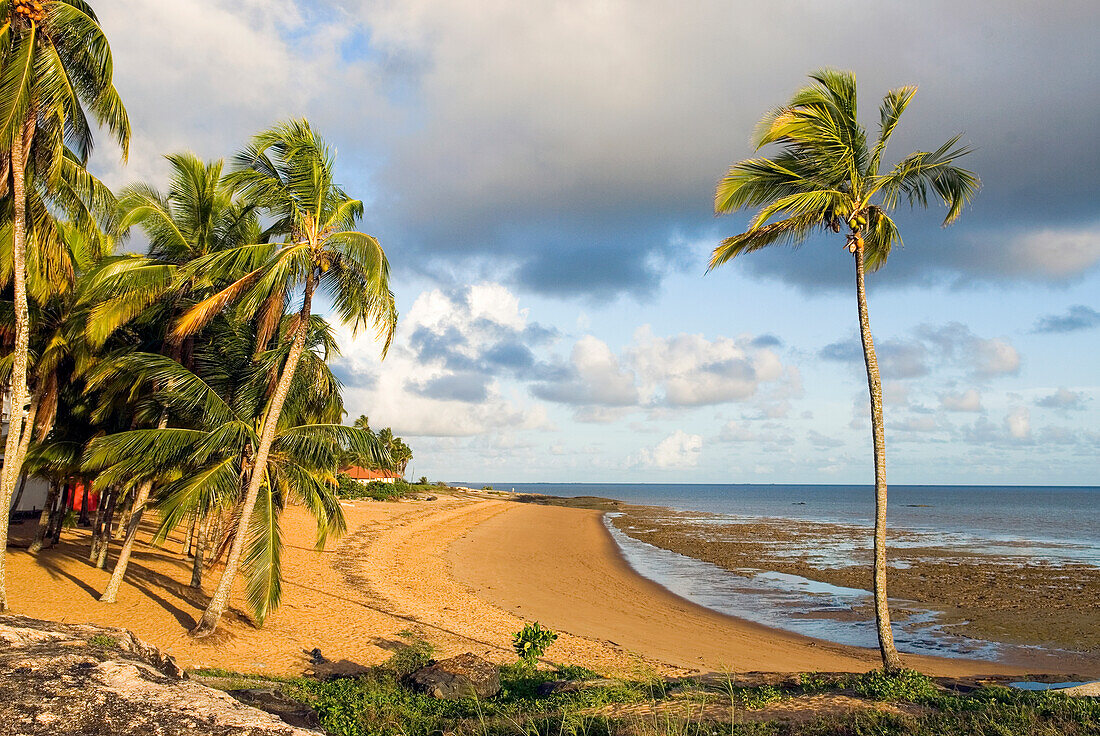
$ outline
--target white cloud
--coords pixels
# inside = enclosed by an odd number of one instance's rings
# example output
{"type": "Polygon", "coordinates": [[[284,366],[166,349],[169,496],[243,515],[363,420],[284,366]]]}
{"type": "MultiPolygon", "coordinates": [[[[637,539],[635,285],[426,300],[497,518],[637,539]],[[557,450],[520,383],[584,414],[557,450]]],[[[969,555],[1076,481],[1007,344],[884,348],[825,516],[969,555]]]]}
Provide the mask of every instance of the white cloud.
{"type": "Polygon", "coordinates": [[[698,464],[703,446],[703,438],[699,435],[686,433],[682,430],[678,430],[662,440],[654,447],[641,449],[638,454],[629,459],[629,465],[662,469],[690,468],[698,464]]]}
{"type": "Polygon", "coordinates": [[[576,342],[571,352],[570,363],[571,373],[564,381],[539,383],[532,388],[532,393],[539,398],[578,406],[621,407],[637,405],[639,398],[633,371],[623,368],[606,343],[591,335],[586,335],[576,342]]]}
{"type": "Polygon", "coordinates": [[[1088,270],[1100,263],[1100,224],[1087,227],[1047,227],[999,237],[990,233],[982,233],[979,238],[987,242],[992,238],[998,245],[997,258],[985,262],[991,272],[1033,280],[1063,280],[1088,270]]]}
{"type": "Polygon", "coordinates": [[[1035,404],[1040,407],[1051,409],[1062,412],[1069,411],[1079,411],[1085,409],[1085,403],[1088,399],[1084,392],[1077,391],[1073,391],[1060,387],[1053,393],[1036,400],[1035,404]]]}
{"type": "Polygon", "coordinates": [[[729,421],[721,429],[718,436],[718,440],[722,442],[748,442],[756,440],[758,436],[757,433],[747,427],[743,424],[733,421],[729,421]]]}
{"type": "Polygon", "coordinates": [[[779,380],[783,373],[783,367],[777,355],[770,349],[753,349],[745,342],[723,337],[710,341],[701,335],[681,334],[666,338],[657,338],[647,324],[635,331],[633,345],[626,351],[628,363],[638,372],[643,397],[674,406],[696,406],[746,400],[754,395],[762,383],[779,380]]]}
{"type": "Polygon", "coordinates": [[[523,429],[545,428],[550,424],[544,406],[524,404],[510,396],[491,373],[458,371],[450,364],[465,359],[475,363],[480,353],[499,333],[518,334],[528,327],[527,311],[519,308],[518,299],[500,284],[482,283],[461,292],[448,293],[438,289],[423,292],[399,322],[398,335],[386,361],[378,365],[379,346],[373,339],[353,338],[344,331],[340,341],[345,354],[333,363],[340,375],[365,378],[360,382],[346,380],[345,403],[350,415],[367,414],[375,426],[392,426],[396,433],[412,436],[467,436],[523,429]],[[411,344],[412,338],[426,334],[446,342],[442,349],[433,352],[411,344]]]}
{"type": "Polygon", "coordinates": [[[977,355],[974,370],[978,376],[989,377],[1017,373],[1020,366],[1020,357],[1018,351],[1007,341],[1000,339],[991,339],[987,340],[977,339],[975,344],[977,355]]]}
{"type": "Polygon", "coordinates": [[[1013,439],[1022,441],[1031,439],[1030,411],[1024,407],[1018,407],[1013,409],[1005,416],[1004,421],[1005,426],[1009,434],[1013,439]]]}
{"type": "Polygon", "coordinates": [[[947,411],[964,412],[982,412],[981,395],[977,389],[972,388],[960,393],[947,392],[941,395],[940,398],[941,407],[947,411]]]}

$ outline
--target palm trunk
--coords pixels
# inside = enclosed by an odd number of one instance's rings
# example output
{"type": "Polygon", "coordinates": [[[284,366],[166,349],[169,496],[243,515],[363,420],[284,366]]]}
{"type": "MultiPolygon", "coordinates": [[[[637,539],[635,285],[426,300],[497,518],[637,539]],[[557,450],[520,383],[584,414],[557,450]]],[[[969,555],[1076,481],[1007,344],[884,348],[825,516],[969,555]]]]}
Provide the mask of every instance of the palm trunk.
{"type": "Polygon", "coordinates": [[[118,501],[122,494],[120,491],[115,491],[110,497],[108,505],[104,513],[103,523],[100,535],[101,539],[96,562],[97,569],[105,569],[111,538],[111,528],[118,501]]]}
{"type": "Polygon", "coordinates": [[[887,495],[882,386],[869,320],[865,287],[864,245],[862,238],[856,234],[856,273],[857,297],[861,337],[867,373],[870,399],[875,475],[875,509],[873,587],[878,638],[884,669],[889,672],[901,670],[902,664],[893,639],[886,588],[886,529],[887,495]]]}
{"type": "MultiPolygon", "coordinates": [[[[110,489],[99,493],[95,518],[91,525],[91,534],[90,541],[89,562],[95,563],[99,556],[99,548],[101,541],[101,535],[100,533],[103,515],[110,492],[110,489]]],[[[89,500],[89,490],[86,484],[83,491],[82,503],[81,520],[77,523],[83,523],[84,516],[89,500]]]]}
{"type": "Polygon", "coordinates": [[[315,285],[313,274],[309,273],[306,279],[304,298],[297,328],[286,363],[275,389],[270,405],[264,419],[259,446],[256,453],[238,524],[224,569],[217,588],[197,626],[190,632],[193,636],[202,638],[213,633],[228,604],[233,584],[236,577],[248,532],[250,519],[265,477],[267,461],[274,438],[278,420],[306,342],[312,298],[315,285]]]}
{"type": "Polygon", "coordinates": [[[206,546],[206,541],[207,531],[211,523],[211,518],[208,516],[200,522],[197,535],[195,554],[193,562],[192,575],[190,586],[201,590],[202,584],[202,576],[206,546]]]}
{"type": "MultiPolygon", "coordinates": [[[[152,479],[142,482],[137,491],[126,526],[126,535],[121,548],[110,580],[99,601],[106,603],[112,603],[116,602],[118,591],[123,581],[142,517],[152,486],[152,479]]],[[[158,423],[158,429],[166,429],[168,422],[168,412],[163,412],[158,423]]]]}
{"type": "Polygon", "coordinates": [[[55,507],[59,502],[61,484],[51,481],[47,499],[40,515],[38,525],[34,539],[29,548],[29,553],[36,553],[43,549],[44,544],[47,539],[48,531],[55,507]]]}
{"type": "MultiPolygon", "coordinates": [[[[29,310],[26,287],[26,215],[25,160],[33,136],[35,119],[32,114],[23,126],[22,133],[11,148],[10,155],[12,175],[13,222],[13,241],[12,246],[13,268],[12,274],[15,320],[15,335],[11,381],[11,405],[8,434],[5,446],[5,462],[0,474],[0,509],[8,511],[17,478],[21,469],[19,448],[25,426],[24,415],[28,398],[27,380],[29,351],[29,310]]],[[[6,590],[6,551],[8,535],[8,524],[6,514],[0,525],[0,612],[8,611],[9,607],[6,590]]]]}

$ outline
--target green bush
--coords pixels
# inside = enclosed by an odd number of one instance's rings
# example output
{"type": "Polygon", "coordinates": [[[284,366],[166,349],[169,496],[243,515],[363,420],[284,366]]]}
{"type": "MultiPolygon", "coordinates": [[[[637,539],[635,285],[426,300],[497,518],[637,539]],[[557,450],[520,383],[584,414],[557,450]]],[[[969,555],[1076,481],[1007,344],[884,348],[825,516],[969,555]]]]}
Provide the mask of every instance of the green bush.
{"type": "Polygon", "coordinates": [[[399,677],[404,677],[428,665],[431,661],[435,648],[428,642],[418,637],[411,632],[402,632],[401,634],[409,643],[398,648],[386,663],[386,667],[391,670],[399,677]]]}
{"type": "Polygon", "coordinates": [[[558,634],[552,630],[542,628],[537,621],[532,624],[528,624],[520,631],[513,634],[513,648],[520,660],[529,668],[533,669],[540,657],[544,654],[546,649],[558,638],[558,634]]]}
{"type": "Polygon", "coordinates": [[[391,483],[386,483],[376,480],[364,484],[343,473],[338,473],[337,478],[337,496],[343,499],[352,500],[367,498],[379,501],[391,501],[396,500],[408,494],[410,490],[410,485],[402,479],[398,479],[391,483]]]}
{"type": "Polygon", "coordinates": [[[919,702],[935,698],[941,692],[932,679],[914,670],[901,670],[895,673],[888,673],[882,670],[872,670],[872,671],[851,677],[846,684],[858,693],[871,699],[883,701],[896,701],[919,702]]]}

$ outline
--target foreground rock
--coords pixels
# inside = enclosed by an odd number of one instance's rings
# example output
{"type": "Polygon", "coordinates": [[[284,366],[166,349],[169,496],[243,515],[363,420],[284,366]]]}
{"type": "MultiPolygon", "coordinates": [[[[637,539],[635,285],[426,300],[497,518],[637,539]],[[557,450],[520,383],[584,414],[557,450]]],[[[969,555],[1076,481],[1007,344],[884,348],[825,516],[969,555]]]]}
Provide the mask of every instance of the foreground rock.
{"type": "Polygon", "coordinates": [[[5,736],[70,735],[74,736],[129,735],[188,736],[206,734],[239,734],[243,736],[316,736],[316,732],[290,726],[277,717],[240,703],[226,694],[189,681],[173,659],[124,629],[50,622],[15,616],[0,615],[0,728],[5,736]]]}
{"type": "Polygon", "coordinates": [[[409,685],[419,691],[439,699],[454,700],[466,697],[488,698],[497,694],[501,689],[499,670],[497,666],[471,653],[466,653],[452,658],[433,663],[411,674],[408,678],[409,685]]]}

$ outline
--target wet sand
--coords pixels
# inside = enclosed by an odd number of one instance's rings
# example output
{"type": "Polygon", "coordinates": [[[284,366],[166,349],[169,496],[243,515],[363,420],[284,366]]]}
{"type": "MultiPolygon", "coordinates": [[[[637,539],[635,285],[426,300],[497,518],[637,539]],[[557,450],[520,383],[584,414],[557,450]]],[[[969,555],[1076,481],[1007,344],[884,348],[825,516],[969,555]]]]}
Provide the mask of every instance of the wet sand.
{"type": "MultiPolygon", "coordinates": [[[[284,518],[284,601],[261,630],[254,628],[243,613],[243,585],[238,584],[231,611],[216,637],[196,642],[185,633],[201,613],[206,594],[189,588],[190,561],[182,559],[178,537],[157,550],[140,535],[129,578],[114,606],[96,601],[110,575],[87,564],[87,530],[66,531],[62,545],[35,557],[18,548],[8,549],[9,593],[14,613],[55,620],[122,626],[173,654],[183,666],[221,667],[238,671],[288,675],[310,671],[309,651],[318,647],[330,662],[322,672],[351,672],[383,661],[412,634],[431,641],[440,657],[470,651],[498,662],[512,662],[511,634],[533,619],[563,632],[547,654],[555,662],[580,664],[611,674],[680,674],[700,670],[748,671],[865,670],[878,665],[875,651],[830,644],[762,627],[693,605],[631,571],[601,522],[600,511],[518,503],[493,494],[459,493],[430,501],[387,503],[360,501],[345,506],[350,534],[321,552],[312,550],[314,524],[302,510],[290,508],[284,518]]],[[[1022,668],[988,663],[912,657],[909,663],[936,675],[1012,674],[1022,668]]],[[[207,592],[215,585],[218,570],[210,570],[205,581],[207,592]]],[[[1071,663],[1031,671],[1074,671],[1071,663]]]]}
{"type": "MultiPolygon", "coordinates": [[[[1100,661],[1100,568],[1082,563],[1055,564],[1028,556],[1022,545],[1019,554],[994,555],[971,549],[935,547],[907,532],[893,530],[890,539],[888,583],[891,597],[923,604],[943,612],[941,620],[954,632],[977,638],[1013,644],[1042,646],[1094,654],[1100,661]]],[[[848,588],[871,590],[869,531],[860,527],[779,519],[733,523],[726,517],[698,512],[680,512],[658,507],[621,505],[614,526],[635,539],[717,565],[740,575],[773,570],[848,588]],[[841,564],[837,557],[850,557],[856,564],[841,564]]],[[[872,616],[869,604],[854,610],[855,615],[872,616]]]]}

